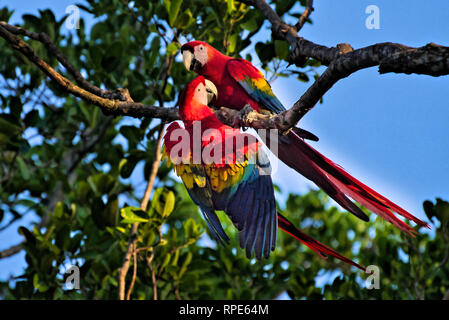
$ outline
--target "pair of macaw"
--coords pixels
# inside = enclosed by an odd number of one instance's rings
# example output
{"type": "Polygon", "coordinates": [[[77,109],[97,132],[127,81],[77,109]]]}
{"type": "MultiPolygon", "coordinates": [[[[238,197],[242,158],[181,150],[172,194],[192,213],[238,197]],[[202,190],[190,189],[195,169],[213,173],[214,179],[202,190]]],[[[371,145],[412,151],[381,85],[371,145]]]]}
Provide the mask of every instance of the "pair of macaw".
{"type": "MultiPolygon", "coordinates": [[[[229,242],[215,211],[224,210],[239,231],[240,246],[245,249],[248,259],[254,252],[257,259],[267,258],[275,248],[278,227],[303,243],[323,257],[330,255],[365,271],[361,266],[301,232],[281,214],[277,212],[269,162],[258,141],[252,136],[221,123],[208,105],[215,107],[224,106],[239,110],[248,104],[258,113],[275,114],[285,110],[260,71],[246,60],[228,57],[204,42],[194,41],[182,45],[181,50],[185,67],[199,74],[182,92],[179,99],[180,116],[184,124],[184,129],[176,122],[168,126],[164,141],[164,151],[184,183],[193,201],[199,206],[213,236],[220,242],[229,242]]],[[[423,227],[428,225],[353,177],[340,167],[307,144],[302,138],[313,138],[313,135],[303,130],[291,130],[287,135],[278,137],[278,157],[286,164],[313,182],[344,208],[364,221],[369,220],[366,214],[347,197],[353,199],[402,230],[412,235],[417,231],[396,217],[393,211],[423,227]]],[[[265,136],[264,142],[270,146],[269,136],[265,136]]]]}

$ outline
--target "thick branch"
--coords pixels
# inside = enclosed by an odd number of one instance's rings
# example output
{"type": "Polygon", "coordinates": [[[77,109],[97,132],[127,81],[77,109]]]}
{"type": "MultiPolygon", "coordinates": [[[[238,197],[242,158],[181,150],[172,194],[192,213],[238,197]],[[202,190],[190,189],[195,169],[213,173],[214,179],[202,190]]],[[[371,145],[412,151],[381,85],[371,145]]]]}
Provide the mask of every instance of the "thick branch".
{"type": "MultiPolygon", "coordinates": [[[[398,43],[380,43],[355,50],[348,44],[339,44],[335,47],[328,47],[316,44],[298,36],[297,32],[313,10],[313,1],[308,1],[306,9],[295,27],[284,23],[281,19],[265,0],[239,0],[241,2],[252,5],[261,11],[271,23],[273,37],[287,40],[292,45],[289,59],[291,63],[302,65],[307,57],[315,58],[328,67],[325,71],[300,98],[291,109],[271,118],[250,113],[242,115],[228,109],[219,110],[219,119],[226,119],[225,123],[242,124],[255,128],[278,129],[282,132],[289,130],[311,109],[336,82],[359,70],[379,65],[379,73],[393,72],[409,74],[413,73],[437,76],[449,74],[449,48],[431,43],[423,47],[413,48],[398,43]],[[252,119],[244,118],[250,114],[252,119]]],[[[0,35],[10,42],[14,49],[20,51],[66,91],[102,108],[106,114],[125,115],[136,117],[145,117],[160,118],[168,121],[179,120],[179,114],[177,108],[160,108],[132,102],[130,98],[125,101],[104,98],[104,92],[98,95],[91,93],[102,89],[90,85],[57,49],[46,35],[31,33],[20,28],[0,23],[0,35]],[[35,55],[31,47],[10,32],[28,36],[44,43],[50,52],[54,53],[58,59],[75,78],[81,87],[75,85],[59,74],[41,59],[35,55]]]]}
{"type": "Polygon", "coordinates": [[[88,83],[80,74],[57,49],[47,36],[44,36],[42,41],[42,34],[34,34],[20,28],[15,27],[1,21],[0,26],[0,36],[4,38],[13,48],[21,53],[38,67],[55,82],[60,85],[62,90],[84,100],[101,108],[105,114],[121,115],[125,115],[138,118],[143,117],[148,117],[159,118],[170,121],[179,119],[178,109],[174,108],[161,108],[133,102],[126,89],[119,89],[114,92],[102,90],[88,83]],[[35,54],[34,50],[28,44],[12,33],[9,30],[37,39],[45,44],[48,50],[56,55],[58,59],[77,80],[83,87],[76,85],[56,71],[43,60],[35,54]],[[108,97],[119,96],[123,101],[108,97]]]}
{"type": "Polygon", "coordinates": [[[0,25],[6,29],[11,33],[17,35],[22,35],[43,43],[49,52],[57,58],[57,59],[74,78],[80,87],[94,94],[104,98],[133,102],[126,89],[119,89],[112,91],[104,90],[88,82],[66,57],[62,54],[47,34],[43,32],[39,33],[32,32],[16,26],[11,25],[3,21],[0,21],[0,25]]]}
{"type": "MultiPolygon", "coordinates": [[[[369,67],[382,64],[386,67],[381,73],[390,72],[413,73],[426,74],[436,76],[449,74],[448,52],[449,48],[436,45],[431,43],[424,47],[418,48],[412,48],[400,44],[390,43],[383,43],[377,44],[353,51],[349,44],[339,44],[335,47],[326,47],[312,42],[298,36],[296,27],[285,23],[281,19],[265,0],[241,0],[239,1],[255,7],[263,13],[271,23],[273,35],[276,38],[287,40],[291,46],[290,62],[294,63],[302,60],[304,56],[311,57],[319,60],[322,64],[327,66],[342,55],[352,52],[352,55],[345,60],[349,67],[354,64],[359,66],[358,70],[369,67]],[[396,56],[381,54],[380,53],[391,54],[395,50],[396,56]],[[402,65],[394,67],[389,65],[399,63],[402,65]],[[359,60],[364,60],[365,64],[361,65],[359,60]],[[377,52],[377,56],[372,54],[377,52]]],[[[310,0],[303,15],[304,15],[313,4],[310,0]]]]}
{"type": "Polygon", "coordinates": [[[449,68],[449,48],[432,43],[430,43],[425,46],[418,48],[409,48],[397,52],[388,57],[383,57],[379,64],[379,72],[382,74],[392,72],[409,74],[413,73],[418,74],[425,74],[435,76],[447,75],[449,68]]]}
{"type": "Polygon", "coordinates": [[[317,59],[324,65],[329,66],[326,70],[299,99],[290,110],[284,112],[268,120],[263,117],[258,117],[258,126],[267,124],[267,128],[276,128],[284,132],[295,125],[307,112],[311,110],[329,89],[338,81],[357,71],[378,65],[380,73],[392,72],[409,74],[414,73],[434,76],[449,75],[449,48],[431,43],[419,48],[414,48],[395,43],[380,43],[355,50],[348,44],[339,44],[335,47],[328,47],[316,44],[298,36],[296,27],[285,24],[265,0],[239,0],[242,2],[255,7],[263,13],[270,22],[272,26],[273,37],[287,40],[291,47],[289,61],[298,65],[303,65],[306,56],[317,59]]]}
{"type": "MultiPolygon", "coordinates": [[[[133,102],[130,98],[125,101],[114,100],[106,97],[112,95],[111,91],[106,91],[89,84],[59,51],[46,35],[33,33],[18,27],[12,26],[4,22],[0,22],[0,35],[4,38],[11,44],[13,48],[25,55],[29,60],[35,64],[54,81],[59,84],[62,90],[81,98],[86,101],[100,107],[105,114],[114,115],[124,115],[138,118],[142,117],[159,118],[167,122],[181,119],[177,108],[165,108],[145,105],[141,103],[133,102]],[[35,53],[33,49],[25,42],[16,36],[15,34],[23,35],[42,42],[46,45],[47,49],[58,57],[58,59],[75,78],[80,85],[79,87],[60,74],[39,57],[35,53]]],[[[230,109],[222,108],[228,114],[228,118],[225,123],[240,123],[241,115],[230,109]]],[[[253,124],[248,122],[246,126],[255,126],[257,129],[258,121],[253,124]]],[[[275,126],[271,125],[266,128],[272,128],[275,126]]],[[[168,67],[172,63],[168,61],[168,67]]],[[[163,81],[166,82],[166,77],[163,81]]]]}

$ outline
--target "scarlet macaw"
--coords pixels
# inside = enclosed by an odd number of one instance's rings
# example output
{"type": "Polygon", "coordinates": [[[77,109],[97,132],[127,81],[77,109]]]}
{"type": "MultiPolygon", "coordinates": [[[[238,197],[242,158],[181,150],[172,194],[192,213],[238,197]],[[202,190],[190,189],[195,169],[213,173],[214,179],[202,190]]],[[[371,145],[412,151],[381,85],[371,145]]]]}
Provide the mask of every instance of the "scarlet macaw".
{"type": "Polygon", "coordinates": [[[270,174],[271,170],[269,162],[260,144],[255,137],[225,125],[219,121],[215,114],[208,106],[208,102],[216,92],[216,86],[199,76],[186,86],[179,98],[179,109],[184,128],[176,122],[170,123],[164,136],[163,154],[174,167],[176,174],[180,176],[194,203],[199,206],[211,233],[219,243],[230,242],[216,214],[216,210],[223,210],[229,217],[234,225],[239,231],[240,246],[246,250],[246,254],[249,259],[254,251],[256,259],[267,258],[275,248],[278,227],[304,244],[323,257],[330,255],[365,271],[365,268],[343,256],[300,231],[282,215],[277,212],[273,186],[270,174]],[[195,133],[195,126],[200,123],[200,131],[195,133]],[[199,143],[199,148],[195,149],[194,143],[199,143]],[[200,157],[195,159],[195,153],[200,157]],[[208,160],[207,155],[213,156],[208,160]]]}
{"type": "MultiPolygon", "coordinates": [[[[330,160],[309,145],[295,131],[290,131],[287,135],[278,137],[278,157],[286,164],[313,182],[322,189],[341,206],[359,218],[365,221],[369,220],[368,216],[348,198],[348,196],[400,229],[412,235],[417,232],[397,217],[393,212],[413,221],[421,226],[429,227],[427,223],[422,221],[353,177],[341,167],[330,160]]],[[[181,47],[185,67],[213,82],[218,89],[218,96],[213,105],[218,108],[222,106],[239,110],[248,104],[257,112],[268,114],[278,114],[286,109],[273,93],[269,84],[260,71],[247,60],[226,56],[205,42],[199,41],[191,41],[181,47]]],[[[269,146],[269,135],[264,142],[269,146]]]]}

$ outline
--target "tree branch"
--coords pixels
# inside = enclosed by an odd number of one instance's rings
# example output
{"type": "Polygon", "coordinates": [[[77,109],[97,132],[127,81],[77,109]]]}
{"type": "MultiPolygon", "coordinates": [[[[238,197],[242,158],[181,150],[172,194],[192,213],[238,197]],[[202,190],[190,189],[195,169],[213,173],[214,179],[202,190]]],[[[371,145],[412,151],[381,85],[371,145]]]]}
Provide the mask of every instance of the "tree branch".
{"type": "Polygon", "coordinates": [[[23,247],[21,242],[20,244],[14,245],[8,248],[1,251],[0,252],[0,259],[6,258],[14,255],[21,251],[23,247]]]}
{"type": "Polygon", "coordinates": [[[141,103],[134,103],[126,89],[118,89],[115,91],[106,91],[90,84],[82,77],[80,73],[59,51],[49,38],[44,33],[36,34],[8,24],[2,21],[0,24],[0,36],[4,38],[13,48],[24,55],[29,60],[42,70],[46,75],[60,86],[62,90],[84,100],[101,108],[105,114],[120,115],[125,115],[138,118],[145,117],[159,118],[170,121],[179,119],[178,109],[174,108],[162,108],[153,106],[145,105],[141,103]],[[41,41],[51,53],[55,55],[57,58],[75,78],[80,85],[76,85],[68,79],[57,72],[43,60],[35,54],[34,50],[25,42],[13,33],[25,35],[35,40],[41,41]]]}
{"type": "MultiPolygon", "coordinates": [[[[449,74],[449,48],[431,43],[419,48],[414,48],[395,43],[380,43],[355,50],[348,44],[339,44],[335,47],[326,47],[312,42],[298,36],[298,32],[313,10],[313,1],[309,0],[304,12],[295,26],[291,26],[285,23],[281,19],[265,0],[238,0],[243,3],[254,6],[264,14],[271,24],[273,37],[288,41],[291,47],[289,62],[302,66],[307,56],[318,60],[324,65],[328,67],[323,73],[306,91],[290,109],[270,118],[247,110],[243,114],[224,107],[217,111],[219,118],[227,124],[242,125],[249,127],[271,129],[278,129],[281,133],[285,133],[296,125],[306,113],[310,111],[330,88],[340,80],[362,69],[378,65],[380,74],[391,72],[408,74],[412,73],[439,76],[449,74]]],[[[126,115],[133,117],[142,117],[161,118],[168,122],[179,119],[179,114],[177,108],[162,108],[133,102],[126,89],[118,89],[114,91],[105,91],[88,83],[61,53],[45,34],[37,34],[9,25],[5,22],[0,22],[0,35],[8,41],[14,49],[22,53],[52,79],[59,84],[63,90],[101,108],[105,114],[126,115]],[[13,34],[26,35],[32,39],[41,41],[58,59],[74,77],[80,86],[74,84],[58,73],[41,59],[35,55],[31,47],[13,34]],[[111,99],[115,94],[120,96],[122,100],[111,99]]]]}
{"type": "Polygon", "coordinates": [[[296,32],[299,32],[302,28],[309,17],[314,10],[313,5],[313,0],[308,0],[307,3],[305,10],[300,17],[296,25],[295,26],[296,32]]]}
{"type": "Polygon", "coordinates": [[[11,25],[3,21],[0,21],[0,25],[14,35],[21,35],[29,37],[31,39],[41,42],[51,54],[55,56],[58,60],[74,78],[80,87],[98,96],[109,99],[117,99],[123,101],[128,101],[132,102],[132,100],[127,89],[119,89],[112,91],[104,90],[88,82],[66,57],[62,54],[47,34],[43,32],[39,33],[32,32],[16,26],[11,25]]]}
{"type": "MultiPolygon", "coordinates": [[[[138,224],[137,222],[132,225],[127,248],[123,262],[122,266],[118,272],[118,296],[119,300],[125,300],[125,282],[127,273],[129,269],[131,256],[136,254],[137,242],[137,234],[139,222],[138,224]]],[[[153,189],[154,182],[156,178],[158,169],[161,161],[161,146],[163,133],[165,126],[163,122],[159,131],[157,143],[156,143],[154,159],[151,172],[144,195],[141,202],[140,207],[143,211],[146,211],[148,206],[149,198],[153,189]]],[[[133,286],[134,280],[131,281],[131,285],[128,291],[127,297],[129,297],[131,293],[133,286]]],[[[134,266],[134,273],[138,272],[137,271],[136,266],[134,266]]],[[[133,274],[133,279],[136,277],[133,274]]]]}
{"type": "MultiPolygon", "coordinates": [[[[313,57],[328,67],[325,71],[300,98],[290,109],[281,113],[274,118],[266,120],[262,117],[257,117],[258,127],[267,124],[267,128],[276,128],[284,132],[293,127],[307,112],[311,110],[327,91],[338,81],[357,71],[378,65],[380,74],[390,72],[410,74],[412,73],[439,76],[449,74],[449,48],[431,43],[419,48],[414,48],[395,43],[380,43],[355,50],[348,44],[339,44],[335,47],[328,47],[316,44],[298,36],[296,27],[284,23],[277,14],[265,0],[238,0],[244,3],[255,7],[262,12],[272,25],[272,33],[274,38],[283,39],[289,42],[291,49],[289,62],[299,65],[303,65],[305,61],[304,57],[313,57]]],[[[311,5],[309,0],[308,6],[311,5]]]]}

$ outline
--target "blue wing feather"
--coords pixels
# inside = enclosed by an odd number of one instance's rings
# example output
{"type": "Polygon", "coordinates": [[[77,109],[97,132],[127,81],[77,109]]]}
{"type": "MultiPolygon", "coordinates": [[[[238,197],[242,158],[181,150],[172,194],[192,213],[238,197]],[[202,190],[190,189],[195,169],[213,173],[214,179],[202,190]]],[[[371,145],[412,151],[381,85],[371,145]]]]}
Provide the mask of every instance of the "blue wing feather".
{"type": "MultiPolygon", "coordinates": [[[[223,228],[215,211],[222,210],[229,216],[233,224],[239,231],[240,246],[245,249],[248,257],[254,252],[257,259],[264,257],[268,258],[270,251],[274,250],[277,232],[277,214],[275,204],[274,191],[270,174],[271,169],[266,156],[260,147],[258,153],[253,155],[258,161],[249,159],[242,176],[238,183],[220,192],[216,192],[207,187],[199,187],[194,184],[192,188],[186,188],[194,203],[199,206],[210,231],[213,237],[220,243],[229,242],[229,238],[223,228]]],[[[194,172],[201,175],[206,172],[194,172]]]]}
{"type": "Polygon", "coordinates": [[[274,250],[277,234],[277,215],[275,203],[274,192],[271,177],[267,168],[267,161],[266,156],[260,148],[258,158],[263,159],[264,169],[258,161],[247,166],[244,176],[238,186],[233,188],[233,192],[228,194],[229,197],[226,208],[223,209],[240,232],[239,238],[241,247],[245,249],[248,257],[254,252],[257,259],[261,259],[262,256],[268,258],[270,251],[274,250]]]}

